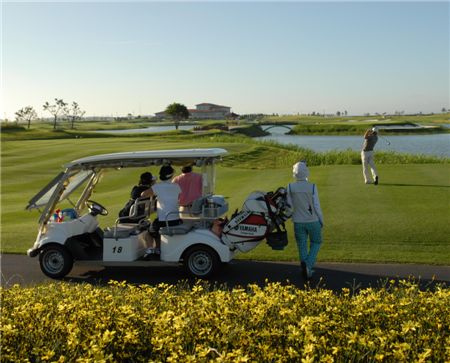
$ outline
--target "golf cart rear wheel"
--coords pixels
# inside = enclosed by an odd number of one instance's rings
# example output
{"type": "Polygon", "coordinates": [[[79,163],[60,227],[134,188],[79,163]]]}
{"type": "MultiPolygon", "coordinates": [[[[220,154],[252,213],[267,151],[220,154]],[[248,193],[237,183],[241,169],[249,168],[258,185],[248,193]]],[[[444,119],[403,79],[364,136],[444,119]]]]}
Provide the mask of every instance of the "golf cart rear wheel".
{"type": "Polygon", "coordinates": [[[51,245],[42,249],[39,256],[40,266],[43,273],[48,277],[56,279],[61,278],[67,275],[71,270],[73,266],[73,259],[69,252],[62,246],[56,245],[51,245]]]}
{"type": "Polygon", "coordinates": [[[220,265],[220,261],[218,256],[216,252],[211,248],[207,246],[194,246],[189,249],[186,253],[184,257],[184,263],[185,267],[190,275],[194,277],[201,278],[207,278],[213,275],[218,269],[220,265]]]}

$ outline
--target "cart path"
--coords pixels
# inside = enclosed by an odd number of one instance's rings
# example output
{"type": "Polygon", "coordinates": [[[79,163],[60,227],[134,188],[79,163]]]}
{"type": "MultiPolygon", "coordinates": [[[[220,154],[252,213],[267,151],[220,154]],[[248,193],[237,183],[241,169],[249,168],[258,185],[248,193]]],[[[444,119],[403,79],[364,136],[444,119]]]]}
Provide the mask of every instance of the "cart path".
{"type": "MultiPolygon", "coordinates": [[[[355,289],[383,286],[386,281],[392,279],[397,280],[411,277],[418,281],[423,288],[442,282],[450,286],[450,266],[444,266],[409,264],[379,264],[357,263],[318,263],[315,269],[316,273],[310,282],[309,286],[314,287],[318,286],[336,291],[346,288],[355,289]]],[[[75,265],[70,274],[62,280],[75,283],[83,282],[100,285],[105,285],[110,280],[126,281],[135,284],[147,284],[154,285],[164,283],[174,284],[183,280],[189,280],[182,266],[172,265],[165,265],[146,267],[109,267],[82,265],[75,265]]],[[[295,262],[235,260],[225,267],[210,281],[219,284],[225,284],[229,287],[242,286],[253,283],[263,286],[266,281],[286,284],[290,283],[303,289],[306,283],[301,276],[299,263],[295,262]]],[[[1,254],[0,258],[1,278],[1,286],[8,287],[17,284],[28,286],[54,281],[43,274],[40,269],[38,258],[31,258],[25,255],[9,254],[1,254]]]]}

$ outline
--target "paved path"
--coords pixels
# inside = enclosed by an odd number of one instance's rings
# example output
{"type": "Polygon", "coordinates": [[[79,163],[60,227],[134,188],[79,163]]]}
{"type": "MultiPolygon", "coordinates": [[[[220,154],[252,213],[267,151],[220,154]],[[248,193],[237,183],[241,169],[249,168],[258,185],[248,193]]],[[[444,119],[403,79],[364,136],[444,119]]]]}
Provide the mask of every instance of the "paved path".
{"type": "MultiPolygon", "coordinates": [[[[441,281],[450,286],[450,266],[440,266],[409,264],[355,264],[333,263],[320,263],[315,267],[316,273],[310,283],[311,287],[322,287],[338,291],[345,287],[358,289],[371,286],[376,287],[381,286],[386,280],[391,279],[397,280],[412,277],[419,282],[422,287],[432,286],[441,281]]],[[[72,271],[64,280],[76,283],[83,282],[102,285],[112,279],[132,283],[153,285],[163,282],[172,284],[182,280],[187,280],[187,276],[181,266],[169,265],[146,267],[110,267],[79,265],[75,265],[72,271]]],[[[244,286],[250,283],[255,283],[261,286],[265,284],[266,279],[271,282],[291,283],[301,288],[305,287],[305,281],[302,279],[298,262],[274,262],[239,260],[234,260],[221,271],[212,281],[218,284],[225,284],[229,287],[244,286]]],[[[16,284],[27,286],[53,281],[46,277],[40,270],[38,258],[31,258],[25,255],[3,254],[0,256],[1,278],[1,285],[7,287],[16,284]]]]}

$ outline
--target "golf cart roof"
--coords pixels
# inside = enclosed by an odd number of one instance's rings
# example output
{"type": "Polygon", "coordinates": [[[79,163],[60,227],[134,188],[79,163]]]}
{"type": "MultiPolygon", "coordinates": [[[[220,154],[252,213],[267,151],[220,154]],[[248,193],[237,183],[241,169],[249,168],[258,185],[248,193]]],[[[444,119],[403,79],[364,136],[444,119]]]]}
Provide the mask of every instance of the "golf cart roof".
{"type": "Polygon", "coordinates": [[[198,160],[213,159],[219,158],[227,153],[226,149],[216,148],[203,149],[190,149],[168,150],[141,151],[116,153],[97,155],[87,157],[75,160],[65,165],[66,169],[89,169],[95,167],[101,167],[105,168],[112,167],[131,167],[155,165],[161,165],[167,162],[175,165],[180,164],[185,164],[191,162],[197,162],[198,160]]]}
{"type": "Polygon", "coordinates": [[[72,161],[64,165],[65,171],[60,173],[38,193],[30,200],[26,208],[28,210],[40,208],[48,204],[52,199],[57,190],[62,191],[58,198],[58,203],[69,197],[75,190],[85,182],[95,176],[95,174],[102,169],[109,168],[143,167],[161,165],[168,163],[175,165],[195,164],[196,166],[213,165],[213,161],[228,153],[225,149],[217,148],[206,148],[204,149],[189,149],[167,150],[144,151],[128,152],[105,154],[91,156],[72,161]]]}

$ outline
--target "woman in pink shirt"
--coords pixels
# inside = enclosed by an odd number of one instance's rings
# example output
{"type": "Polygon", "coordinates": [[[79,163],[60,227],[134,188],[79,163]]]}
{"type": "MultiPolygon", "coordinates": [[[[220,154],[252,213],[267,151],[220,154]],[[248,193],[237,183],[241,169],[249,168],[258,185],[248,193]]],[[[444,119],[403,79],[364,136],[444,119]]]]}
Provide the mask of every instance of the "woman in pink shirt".
{"type": "Polygon", "coordinates": [[[202,196],[202,175],[194,172],[192,172],[192,166],[186,166],[182,168],[182,174],[175,177],[172,181],[180,186],[181,192],[179,195],[179,204],[184,207],[191,206],[192,202],[202,196]]]}

